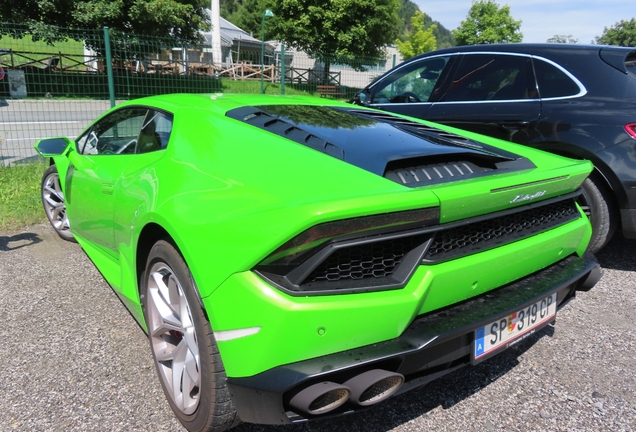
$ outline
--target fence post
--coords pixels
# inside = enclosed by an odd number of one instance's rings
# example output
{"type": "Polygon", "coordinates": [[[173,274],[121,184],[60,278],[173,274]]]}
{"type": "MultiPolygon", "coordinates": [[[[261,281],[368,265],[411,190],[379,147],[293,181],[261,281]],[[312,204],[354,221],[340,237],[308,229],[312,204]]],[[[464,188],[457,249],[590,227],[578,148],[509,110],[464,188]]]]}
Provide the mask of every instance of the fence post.
{"type": "Polygon", "coordinates": [[[284,44],[281,44],[281,61],[282,59],[281,68],[281,95],[285,95],[285,48],[284,44]]]}
{"type": "Polygon", "coordinates": [[[109,28],[106,26],[103,28],[104,32],[105,51],[106,57],[106,64],[108,83],[109,90],[110,104],[112,109],[115,105],[115,96],[114,81],[112,65],[112,58],[109,33],[109,28]]]}

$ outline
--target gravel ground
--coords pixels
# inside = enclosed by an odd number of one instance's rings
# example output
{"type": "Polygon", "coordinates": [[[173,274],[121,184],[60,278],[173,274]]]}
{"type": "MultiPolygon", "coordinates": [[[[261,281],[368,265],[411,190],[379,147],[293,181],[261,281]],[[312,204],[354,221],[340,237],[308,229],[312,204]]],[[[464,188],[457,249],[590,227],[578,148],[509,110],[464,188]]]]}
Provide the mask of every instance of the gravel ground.
{"type": "MultiPolygon", "coordinates": [[[[0,431],[184,431],[169,410],[154,370],[145,335],[79,247],[61,240],[46,225],[36,225],[20,233],[0,234],[0,307],[6,319],[0,330],[1,348],[0,403],[0,431]]],[[[498,429],[536,431],[636,431],[636,373],[632,370],[636,356],[636,331],[632,322],[636,305],[636,242],[616,238],[598,257],[604,269],[604,276],[596,287],[588,293],[581,293],[557,315],[557,325],[545,329],[505,352],[474,367],[464,368],[424,387],[392,399],[363,413],[296,426],[272,427],[243,424],[235,432],[378,431],[486,431],[498,429]]]]}

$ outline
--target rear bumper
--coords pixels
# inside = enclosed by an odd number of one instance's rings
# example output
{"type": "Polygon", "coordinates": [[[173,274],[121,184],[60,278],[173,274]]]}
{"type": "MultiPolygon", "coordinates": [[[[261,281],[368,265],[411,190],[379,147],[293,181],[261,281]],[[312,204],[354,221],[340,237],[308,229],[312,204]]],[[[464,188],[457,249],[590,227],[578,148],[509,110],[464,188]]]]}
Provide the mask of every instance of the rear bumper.
{"type": "MultiPolygon", "coordinates": [[[[310,385],[325,381],[342,383],[355,376],[372,369],[380,369],[400,373],[406,378],[396,395],[416,388],[471,362],[475,329],[499,318],[504,317],[553,293],[557,293],[557,309],[561,308],[574,297],[577,290],[588,290],[600,279],[601,271],[593,256],[580,257],[571,256],[551,266],[496,290],[444,309],[418,317],[400,336],[394,339],[350,350],[276,367],[254,376],[239,378],[228,378],[227,383],[240,418],[246,422],[269,424],[278,424],[304,421],[316,417],[296,412],[289,406],[289,401],[296,393],[310,385]]],[[[341,407],[320,417],[321,418],[355,411],[363,408],[348,402],[341,407]]]]}

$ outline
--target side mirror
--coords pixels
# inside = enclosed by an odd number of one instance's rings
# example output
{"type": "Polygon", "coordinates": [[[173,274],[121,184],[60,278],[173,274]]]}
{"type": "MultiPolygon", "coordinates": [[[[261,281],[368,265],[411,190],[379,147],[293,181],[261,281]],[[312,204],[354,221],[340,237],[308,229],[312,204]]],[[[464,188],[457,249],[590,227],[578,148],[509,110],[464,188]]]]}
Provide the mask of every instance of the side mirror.
{"type": "Polygon", "coordinates": [[[39,154],[45,157],[49,157],[58,156],[64,154],[69,147],[71,142],[68,138],[64,137],[57,137],[53,138],[48,138],[42,139],[36,142],[35,147],[39,154]]]}
{"type": "Polygon", "coordinates": [[[356,105],[367,106],[368,104],[368,95],[365,90],[362,90],[355,94],[353,98],[352,103],[356,105]]]}

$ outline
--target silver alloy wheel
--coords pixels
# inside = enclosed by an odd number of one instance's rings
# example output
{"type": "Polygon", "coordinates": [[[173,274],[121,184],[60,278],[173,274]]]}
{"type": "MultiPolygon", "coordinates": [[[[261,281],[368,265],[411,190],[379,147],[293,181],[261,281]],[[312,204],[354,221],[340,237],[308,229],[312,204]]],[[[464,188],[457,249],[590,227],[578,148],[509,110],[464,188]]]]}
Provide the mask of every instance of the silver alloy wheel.
{"type": "Polygon", "coordinates": [[[66,211],[66,206],[64,200],[64,195],[60,186],[60,181],[58,171],[52,171],[45,178],[42,185],[42,195],[44,206],[51,224],[58,232],[70,229],[66,211]]]}
{"type": "Polygon", "coordinates": [[[165,262],[156,262],[148,273],[147,288],[147,322],[152,348],[159,373],[166,389],[176,407],[182,412],[187,415],[194,413],[199,405],[201,384],[201,367],[196,334],[190,307],[181,285],[174,272],[165,262]]]}

